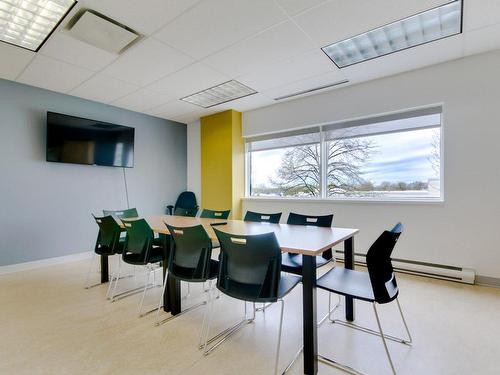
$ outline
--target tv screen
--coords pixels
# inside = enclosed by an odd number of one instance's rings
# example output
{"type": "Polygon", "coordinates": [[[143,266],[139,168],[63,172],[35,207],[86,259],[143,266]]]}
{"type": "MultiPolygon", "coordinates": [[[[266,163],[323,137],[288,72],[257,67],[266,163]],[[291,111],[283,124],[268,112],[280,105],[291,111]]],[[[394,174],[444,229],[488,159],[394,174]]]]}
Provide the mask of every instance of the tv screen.
{"type": "Polygon", "coordinates": [[[134,164],[134,128],[55,113],[47,111],[47,129],[46,160],[50,162],[57,162],[104,166],[125,167],[131,168],[134,164]]]}

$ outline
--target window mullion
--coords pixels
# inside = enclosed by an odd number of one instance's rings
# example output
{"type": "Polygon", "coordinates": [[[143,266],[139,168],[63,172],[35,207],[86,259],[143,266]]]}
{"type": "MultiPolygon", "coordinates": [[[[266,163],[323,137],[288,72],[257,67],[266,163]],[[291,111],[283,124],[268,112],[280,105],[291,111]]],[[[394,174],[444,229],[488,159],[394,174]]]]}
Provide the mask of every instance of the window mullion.
{"type": "Polygon", "coordinates": [[[327,169],[328,163],[327,142],[325,139],[325,133],[321,127],[320,132],[320,169],[321,173],[320,180],[321,181],[320,188],[320,194],[321,198],[327,198],[327,169]]]}

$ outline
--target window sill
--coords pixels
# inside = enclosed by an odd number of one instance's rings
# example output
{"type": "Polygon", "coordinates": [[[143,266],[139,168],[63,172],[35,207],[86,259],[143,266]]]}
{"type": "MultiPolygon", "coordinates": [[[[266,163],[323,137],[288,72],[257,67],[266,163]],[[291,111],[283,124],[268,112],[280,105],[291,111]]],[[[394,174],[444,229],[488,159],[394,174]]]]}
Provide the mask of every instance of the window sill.
{"type": "Polygon", "coordinates": [[[266,202],[283,202],[306,203],[324,203],[347,204],[355,203],[356,204],[365,204],[363,203],[372,204],[421,204],[440,205],[444,204],[444,198],[424,198],[418,199],[414,198],[402,199],[378,198],[379,199],[369,198],[363,198],[357,197],[340,199],[336,198],[308,198],[286,197],[260,197],[246,196],[241,199],[245,201],[266,202]]]}

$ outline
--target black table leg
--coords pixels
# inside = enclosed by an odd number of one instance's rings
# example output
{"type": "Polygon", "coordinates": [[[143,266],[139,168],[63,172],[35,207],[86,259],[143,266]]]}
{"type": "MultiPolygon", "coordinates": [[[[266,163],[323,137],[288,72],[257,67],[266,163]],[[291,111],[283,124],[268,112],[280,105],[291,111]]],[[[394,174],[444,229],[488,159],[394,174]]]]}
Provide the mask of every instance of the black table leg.
{"type": "Polygon", "coordinates": [[[303,255],[303,278],[302,282],[303,286],[303,331],[304,349],[303,353],[304,361],[304,374],[309,375],[316,375],[318,371],[317,355],[318,351],[317,322],[316,277],[316,257],[303,255]]]}
{"type": "Polygon", "coordinates": [[[101,268],[101,283],[105,283],[109,282],[109,273],[108,260],[108,256],[103,255],[102,254],[100,258],[101,268]]]}
{"type": "Polygon", "coordinates": [[[181,285],[180,281],[168,274],[168,262],[170,251],[172,244],[170,240],[170,236],[162,234],[164,247],[163,275],[163,281],[167,276],[167,283],[163,297],[163,308],[165,312],[170,312],[173,316],[181,312],[181,285]]]}
{"type": "MultiPolygon", "coordinates": [[[[344,241],[344,264],[346,269],[355,269],[354,256],[354,238],[352,237],[344,241]]],[[[354,301],[352,297],[345,297],[346,302],[345,307],[346,321],[354,321],[354,301]]]]}
{"type": "MultiPolygon", "coordinates": [[[[169,275],[168,276],[167,281],[167,285],[165,293],[167,294],[166,298],[168,302],[167,303],[167,309],[163,310],[168,311],[173,315],[178,315],[181,311],[181,281],[169,275]]],[[[165,295],[164,300],[165,302],[165,295]]]]}

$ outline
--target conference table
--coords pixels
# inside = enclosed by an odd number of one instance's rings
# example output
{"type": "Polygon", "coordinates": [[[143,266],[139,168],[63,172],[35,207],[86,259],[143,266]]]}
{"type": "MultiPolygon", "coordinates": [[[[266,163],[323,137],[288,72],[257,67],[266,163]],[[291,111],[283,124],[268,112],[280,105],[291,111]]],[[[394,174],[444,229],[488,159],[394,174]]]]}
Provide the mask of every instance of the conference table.
{"type": "MultiPolygon", "coordinates": [[[[164,236],[166,252],[170,247],[169,243],[170,239],[168,230],[165,224],[181,227],[200,225],[204,227],[212,241],[214,247],[218,246],[218,241],[211,224],[218,223],[227,223],[222,225],[215,225],[218,230],[231,234],[248,235],[274,232],[282,251],[291,253],[302,254],[303,258],[303,273],[302,277],[303,293],[303,358],[304,374],[310,375],[317,374],[318,368],[317,304],[316,282],[317,278],[316,257],[332,247],[343,243],[344,249],[344,267],[354,270],[354,237],[359,231],[358,229],[331,227],[325,228],[324,227],[248,222],[237,220],[228,220],[174,216],[151,216],[145,218],[154,232],[164,236]]],[[[181,313],[181,304],[180,281],[172,277],[167,276],[167,286],[164,296],[164,310],[174,315],[181,313]]],[[[346,320],[354,321],[354,300],[346,296],[345,307],[346,320]]],[[[108,268],[107,257],[101,257],[101,281],[106,282],[108,278],[108,268]]],[[[164,276],[168,275],[166,262],[163,262],[164,276]]]]}

